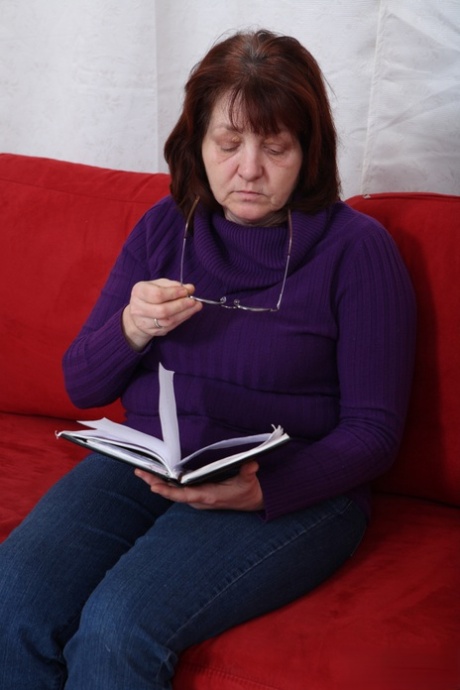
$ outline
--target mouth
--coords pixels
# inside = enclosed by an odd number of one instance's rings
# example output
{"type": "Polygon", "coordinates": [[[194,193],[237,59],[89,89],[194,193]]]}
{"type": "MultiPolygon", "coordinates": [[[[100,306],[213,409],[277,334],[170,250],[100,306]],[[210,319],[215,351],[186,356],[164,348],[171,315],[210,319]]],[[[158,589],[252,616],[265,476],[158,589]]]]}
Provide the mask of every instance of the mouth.
{"type": "Polygon", "coordinates": [[[263,196],[262,193],[251,190],[236,190],[235,193],[237,195],[244,198],[252,199],[263,196]]]}

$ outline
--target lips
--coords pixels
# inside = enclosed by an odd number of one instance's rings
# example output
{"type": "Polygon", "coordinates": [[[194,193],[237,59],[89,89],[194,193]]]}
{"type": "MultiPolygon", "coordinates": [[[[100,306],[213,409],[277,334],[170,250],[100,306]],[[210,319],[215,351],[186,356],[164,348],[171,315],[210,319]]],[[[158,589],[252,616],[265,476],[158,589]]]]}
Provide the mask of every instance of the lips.
{"type": "Polygon", "coordinates": [[[235,193],[241,196],[250,197],[258,197],[263,195],[261,194],[263,193],[250,190],[236,190],[236,192],[235,193]]]}

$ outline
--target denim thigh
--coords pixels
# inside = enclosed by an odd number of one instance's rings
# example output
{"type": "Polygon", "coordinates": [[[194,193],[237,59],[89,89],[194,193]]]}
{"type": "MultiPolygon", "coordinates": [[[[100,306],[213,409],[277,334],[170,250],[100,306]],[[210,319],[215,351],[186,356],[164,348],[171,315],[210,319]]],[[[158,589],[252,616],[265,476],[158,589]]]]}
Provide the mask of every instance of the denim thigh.
{"type": "Polygon", "coordinates": [[[66,649],[69,671],[68,690],[128,688],[159,690],[168,690],[180,653],[186,648],[240,623],[286,604],[306,593],[330,576],[354,552],[365,531],[366,519],[360,508],[346,497],[339,497],[265,524],[258,513],[223,511],[199,511],[182,504],[174,504],[155,524],[118,562],[94,591],[84,608],[79,629],[66,649]]]}
{"type": "Polygon", "coordinates": [[[49,490],[33,510],[0,547],[0,687],[5,690],[37,690],[62,687],[67,673],[61,650],[78,627],[81,609],[107,571],[114,566],[122,554],[131,549],[137,538],[149,530],[158,516],[170,506],[169,502],[151,493],[148,486],[135,476],[131,467],[99,455],[92,455],[80,463],[49,490]]]}
{"type": "Polygon", "coordinates": [[[228,511],[199,511],[185,505],[171,503],[150,492],[148,485],[134,476],[132,468],[99,455],[90,456],[54,486],[0,548],[0,687],[6,690],[58,690],[65,686],[67,690],[168,689],[181,650],[246,620],[282,606],[312,589],[335,571],[353,552],[364,534],[366,521],[363,512],[346,497],[339,497],[267,523],[256,513],[228,511]]]}

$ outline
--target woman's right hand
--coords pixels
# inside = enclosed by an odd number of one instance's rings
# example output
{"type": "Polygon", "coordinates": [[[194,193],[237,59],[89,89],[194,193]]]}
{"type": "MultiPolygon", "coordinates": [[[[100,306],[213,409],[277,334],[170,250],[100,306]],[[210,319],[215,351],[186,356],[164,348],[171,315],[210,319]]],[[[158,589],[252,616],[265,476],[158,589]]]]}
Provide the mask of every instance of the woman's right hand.
{"type": "Polygon", "coordinates": [[[135,284],[132,290],[130,302],[123,311],[122,322],[124,334],[131,347],[137,351],[141,351],[150,341],[154,337],[165,335],[202,309],[202,303],[191,298],[194,291],[194,286],[190,284],[184,285],[178,282],[163,278],[152,281],[142,281],[135,284]]]}

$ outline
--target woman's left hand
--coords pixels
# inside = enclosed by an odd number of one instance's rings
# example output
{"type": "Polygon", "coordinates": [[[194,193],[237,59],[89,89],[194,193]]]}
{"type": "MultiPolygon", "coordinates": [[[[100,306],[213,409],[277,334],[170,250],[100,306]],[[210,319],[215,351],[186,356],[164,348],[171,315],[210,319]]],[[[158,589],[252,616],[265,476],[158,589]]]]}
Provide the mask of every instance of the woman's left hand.
{"type": "Polygon", "coordinates": [[[147,472],[135,469],[135,474],[147,483],[152,491],[174,502],[186,503],[197,509],[208,510],[230,510],[253,511],[263,509],[263,494],[256,473],[258,469],[258,462],[251,461],[242,465],[239,474],[230,479],[214,483],[210,482],[192,486],[175,486],[147,472]]]}

